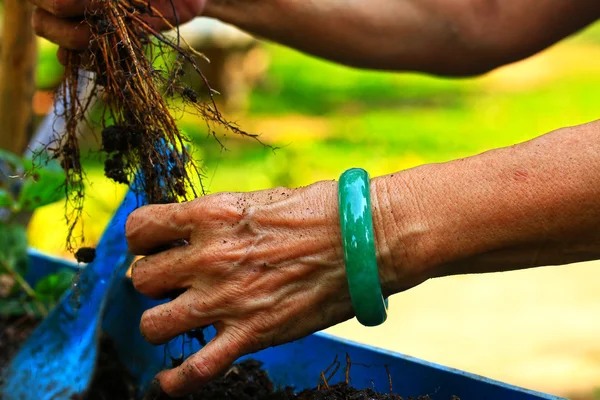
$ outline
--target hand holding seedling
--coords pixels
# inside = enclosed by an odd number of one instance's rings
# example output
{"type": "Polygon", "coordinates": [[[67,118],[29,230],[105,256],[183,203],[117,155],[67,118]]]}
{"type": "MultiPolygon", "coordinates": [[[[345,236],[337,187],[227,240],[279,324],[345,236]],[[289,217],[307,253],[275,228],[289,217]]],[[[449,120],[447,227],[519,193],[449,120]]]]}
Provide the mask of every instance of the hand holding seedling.
{"type": "MultiPolygon", "coordinates": [[[[187,203],[146,206],[132,213],[126,226],[130,249],[137,254],[152,254],[136,262],[132,273],[133,283],[141,293],[154,298],[178,297],[144,313],[140,330],[150,343],[162,343],[194,328],[214,325],[219,333],[209,344],[177,368],[159,373],[158,378],[167,394],[182,394],[211,379],[242,355],[299,338],[352,317],[353,313],[344,269],[337,201],[337,184],[333,181],[316,183],[301,189],[275,189],[251,193],[225,193],[206,196],[187,203]],[[153,254],[156,249],[182,240],[189,244],[153,254]]],[[[525,143],[442,164],[428,165],[372,179],[370,189],[380,279],[385,297],[400,292],[431,278],[457,274],[502,271],[591,260],[600,257],[600,149],[598,145],[600,125],[596,123],[559,130],[525,143]]]]}
{"type": "MultiPolygon", "coordinates": [[[[66,62],[66,50],[82,51],[88,49],[91,37],[89,23],[84,20],[84,14],[92,15],[101,2],[94,0],[31,0],[37,7],[32,20],[33,26],[37,34],[60,45],[58,56],[62,63],[66,62]]],[[[142,8],[144,3],[150,4],[158,11],[157,15],[144,15],[143,18],[155,29],[161,31],[189,21],[203,12],[204,0],[176,0],[172,2],[168,0],[153,0],[149,2],[140,2],[142,8]],[[165,17],[165,21],[158,13],[165,17]]],[[[111,26],[109,22],[101,22],[107,25],[102,28],[108,31],[116,28],[111,26]]]]}

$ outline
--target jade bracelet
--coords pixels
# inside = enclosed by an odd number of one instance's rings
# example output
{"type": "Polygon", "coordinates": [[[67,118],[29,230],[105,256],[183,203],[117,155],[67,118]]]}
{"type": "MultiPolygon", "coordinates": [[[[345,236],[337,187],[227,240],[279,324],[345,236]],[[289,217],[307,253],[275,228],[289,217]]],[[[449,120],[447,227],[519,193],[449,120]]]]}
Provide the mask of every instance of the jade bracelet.
{"type": "Polygon", "coordinates": [[[340,176],[338,191],[340,222],[346,272],[352,304],[356,317],[361,324],[367,326],[374,326],[382,324],[387,319],[388,301],[383,298],[377,262],[370,198],[370,181],[368,173],[364,169],[354,168],[346,171],[340,176]]]}

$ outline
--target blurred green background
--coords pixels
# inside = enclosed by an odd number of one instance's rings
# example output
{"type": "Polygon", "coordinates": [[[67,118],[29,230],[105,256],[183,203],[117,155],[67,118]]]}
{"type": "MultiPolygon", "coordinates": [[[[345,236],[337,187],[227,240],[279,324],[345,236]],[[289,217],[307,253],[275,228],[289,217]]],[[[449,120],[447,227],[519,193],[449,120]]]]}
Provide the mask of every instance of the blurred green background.
{"type": "MultiPolygon", "coordinates": [[[[600,116],[600,23],[583,32],[526,61],[505,67],[481,77],[466,79],[445,79],[416,74],[361,71],[325,62],[273,44],[263,45],[270,64],[265,75],[251,93],[246,110],[224,114],[249,132],[261,134],[265,142],[281,148],[274,152],[252,140],[228,135],[222,139],[228,150],[223,151],[212,137],[207,137],[204,123],[193,115],[181,114],[180,127],[194,139],[196,156],[205,168],[205,184],[211,192],[257,190],[281,185],[294,187],[325,179],[334,179],[348,167],[364,167],[374,177],[426,163],[442,162],[517,143],[562,127],[590,122],[600,116]]],[[[332,331],[337,334],[376,344],[533,388],[562,394],[591,391],[600,380],[600,344],[592,348],[591,364],[580,364],[570,369],[564,366],[546,370],[543,361],[527,370],[537,371],[531,377],[517,367],[504,371],[475,361],[477,355],[487,360],[502,358],[488,353],[497,344],[489,338],[473,356],[446,356],[431,349],[458,346],[445,334],[418,345],[419,331],[402,341],[399,333],[410,324],[406,311],[416,305],[396,302],[391,305],[400,313],[393,328],[381,328],[377,337],[352,322],[332,331]]],[[[102,178],[102,164],[87,160],[89,187],[85,216],[86,239],[91,246],[97,241],[110,216],[121,200],[125,189],[102,178]]],[[[52,253],[68,256],[64,250],[65,229],[63,204],[56,204],[37,211],[28,230],[32,246],[52,253]]],[[[61,70],[55,59],[55,46],[41,40],[40,60],[37,76],[40,89],[51,89],[60,78],[61,70]]],[[[428,327],[426,332],[438,331],[444,326],[434,312],[448,301],[446,297],[432,302],[430,309],[424,303],[420,318],[428,311],[433,314],[412,324],[428,327]]],[[[487,333],[473,335],[474,323],[461,338],[468,345],[478,346],[474,341],[487,333]]],[[[486,323],[499,333],[515,310],[507,310],[505,322],[490,320],[486,323]]],[[[600,338],[597,324],[591,328],[579,326],[575,329],[600,338]]],[[[600,320],[600,297],[592,297],[596,319],[600,320]]],[[[538,285],[538,276],[528,281],[532,286],[522,288],[523,295],[538,285]]],[[[563,281],[552,281],[549,291],[559,291],[563,281]]],[[[473,286],[455,286],[464,296],[473,286]]],[[[509,331],[499,341],[516,340],[509,331]]],[[[40,92],[41,109],[49,96],[40,92]]],[[[491,304],[481,315],[496,312],[491,304]]],[[[465,304],[479,303],[474,294],[465,304]]],[[[542,334],[537,333],[530,343],[538,343],[542,334]]],[[[418,292],[429,299],[433,298],[431,292],[418,292]]],[[[594,319],[594,310],[581,319],[594,319]]],[[[548,325],[542,326],[543,332],[554,330],[548,325]]],[[[579,279],[590,280],[589,275],[581,275],[579,279]]],[[[516,358],[506,362],[515,367],[516,358]]],[[[534,308],[533,318],[542,312],[534,308]]],[[[571,279],[578,279],[575,271],[571,279]]]]}

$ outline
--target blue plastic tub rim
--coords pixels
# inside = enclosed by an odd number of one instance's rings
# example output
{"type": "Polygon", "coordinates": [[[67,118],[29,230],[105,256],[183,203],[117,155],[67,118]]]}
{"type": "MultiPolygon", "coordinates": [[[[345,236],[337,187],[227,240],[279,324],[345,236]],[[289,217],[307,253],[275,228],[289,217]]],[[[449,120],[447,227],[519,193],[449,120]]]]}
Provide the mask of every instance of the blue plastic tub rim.
{"type": "MultiPolygon", "coordinates": [[[[313,372],[326,370],[336,356],[341,359],[346,355],[350,355],[352,364],[372,366],[374,368],[352,368],[351,384],[358,388],[376,387],[384,390],[388,390],[388,380],[390,376],[395,380],[394,386],[401,387],[403,396],[417,396],[427,393],[434,394],[436,399],[449,399],[454,393],[462,400],[497,400],[504,399],[527,400],[543,399],[548,400],[564,400],[565,398],[519,387],[496,380],[389,350],[344,339],[325,332],[317,332],[302,339],[282,345],[266,349],[241,358],[252,358],[262,362],[274,383],[278,386],[292,386],[297,390],[312,388],[318,384],[313,372]]],[[[29,252],[31,263],[26,279],[31,285],[46,275],[64,268],[77,272],[82,269],[77,263],[47,254],[30,247],[29,252]]],[[[163,357],[164,352],[161,346],[154,347],[148,346],[148,361],[158,366],[153,358],[163,357]]],[[[130,330],[131,326],[136,327],[139,322],[129,320],[130,324],[114,331],[117,335],[130,330]]],[[[122,291],[132,297],[126,298],[134,301],[143,297],[133,290],[130,282],[131,289],[122,291]]],[[[343,373],[338,373],[332,384],[343,380],[343,373]]],[[[151,375],[156,371],[146,370],[142,374],[151,375]]],[[[200,347],[191,349],[189,351],[197,351],[200,347]]],[[[148,307],[150,303],[145,303],[142,307],[148,307]]],[[[120,318],[114,321],[124,321],[120,318]]]]}

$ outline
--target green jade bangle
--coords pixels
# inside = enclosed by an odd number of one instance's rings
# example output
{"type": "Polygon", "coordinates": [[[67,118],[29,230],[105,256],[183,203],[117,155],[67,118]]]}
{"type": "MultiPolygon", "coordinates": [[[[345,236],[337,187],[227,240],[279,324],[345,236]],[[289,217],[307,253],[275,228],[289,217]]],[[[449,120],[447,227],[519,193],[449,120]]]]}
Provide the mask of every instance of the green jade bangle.
{"type": "Polygon", "coordinates": [[[387,319],[388,300],[383,298],[377,263],[370,197],[370,181],[368,173],[364,169],[354,168],[346,171],[340,176],[338,192],[340,221],[346,271],[351,299],[356,317],[363,326],[376,326],[381,324],[387,319]]]}

